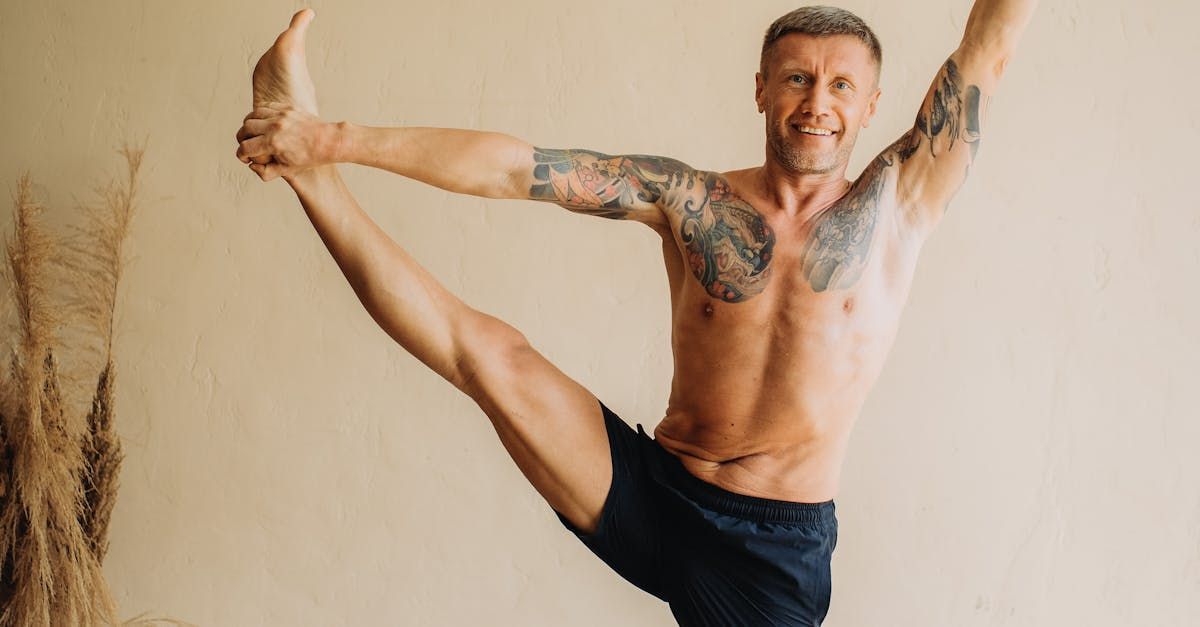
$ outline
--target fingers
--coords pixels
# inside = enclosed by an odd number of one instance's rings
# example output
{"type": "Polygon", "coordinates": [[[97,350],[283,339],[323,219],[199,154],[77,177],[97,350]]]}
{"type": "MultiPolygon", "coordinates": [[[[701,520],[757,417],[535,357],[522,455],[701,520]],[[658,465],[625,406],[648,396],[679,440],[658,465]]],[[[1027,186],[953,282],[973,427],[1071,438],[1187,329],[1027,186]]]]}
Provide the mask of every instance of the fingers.
{"type": "Polygon", "coordinates": [[[270,117],[273,115],[277,115],[292,109],[290,104],[272,101],[266,101],[262,102],[254,102],[252,112],[246,116],[246,119],[258,117],[270,117]]]}
{"type": "Polygon", "coordinates": [[[237,158],[244,163],[254,162],[264,164],[269,162],[271,152],[267,138],[263,137],[271,128],[274,118],[278,116],[280,112],[267,108],[259,107],[246,116],[243,125],[238,131],[235,136],[240,145],[236,153],[237,158]]]}
{"type": "Polygon", "coordinates": [[[272,129],[272,125],[278,125],[278,118],[288,113],[292,108],[285,103],[271,102],[255,103],[255,107],[243,120],[243,124],[235,136],[239,144],[236,155],[241,162],[249,164],[262,180],[267,181],[285,174],[282,169],[284,166],[274,161],[274,154],[267,135],[272,129]]]}
{"type": "Polygon", "coordinates": [[[247,119],[238,131],[236,135],[236,140],[240,143],[249,138],[265,134],[270,125],[270,121],[259,119],[247,119]]]}
{"type": "Polygon", "coordinates": [[[263,164],[269,162],[271,158],[272,152],[267,138],[263,136],[255,136],[240,142],[236,155],[241,162],[248,163],[252,160],[257,163],[263,164]]]}
{"type": "Polygon", "coordinates": [[[262,164],[254,163],[249,166],[260,178],[264,182],[272,180],[287,173],[283,165],[276,163],[262,164]]]}
{"type": "Polygon", "coordinates": [[[256,109],[245,117],[243,125],[234,136],[240,145],[236,153],[237,158],[244,163],[249,163],[251,159],[258,163],[266,163],[270,157],[262,158],[266,147],[265,141],[255,142],[247,146],[246,142],[263,135],[270,129],[271,122],[267,113],[268,109],[256,109]]]}

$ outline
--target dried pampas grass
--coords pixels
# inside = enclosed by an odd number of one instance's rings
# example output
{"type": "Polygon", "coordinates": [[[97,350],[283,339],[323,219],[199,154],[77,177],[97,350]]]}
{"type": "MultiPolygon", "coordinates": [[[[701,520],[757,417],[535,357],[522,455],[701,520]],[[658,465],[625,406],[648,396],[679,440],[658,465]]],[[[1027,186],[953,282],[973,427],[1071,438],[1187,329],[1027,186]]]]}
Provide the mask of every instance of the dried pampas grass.
{"type": "MultiPolygon", "coordinates": [[[[0,519],[0,627],[36,625],[85,625],[116,624],[116,608],[100,568],[108,549],[107,530],[118,487],[117,480],[123,456],[114,428],[112,336],[117,287],[122,267],[122,248],[134,210],[143,148],[120,150],[126,160],[127,176],[101,189],[102,205],[82,207],[85,223],[75,228],[75,236],[56,242],[40,217],[45,208],[33,199],[33,183],[27,173],[19,179],[14,207],[14,234],[6,240],[7,254],[0,275],[5,284],[0,292],[0,330],[0,519]],[[71,346],[77,352],[92,353],[102,363],[88,413],[70,411],[64,396],[59,334],[65,323],[81,327],[93,346],[71,346]]],[[[122,624],[154,624],[155,619],[137,618],[122,624]]]]}

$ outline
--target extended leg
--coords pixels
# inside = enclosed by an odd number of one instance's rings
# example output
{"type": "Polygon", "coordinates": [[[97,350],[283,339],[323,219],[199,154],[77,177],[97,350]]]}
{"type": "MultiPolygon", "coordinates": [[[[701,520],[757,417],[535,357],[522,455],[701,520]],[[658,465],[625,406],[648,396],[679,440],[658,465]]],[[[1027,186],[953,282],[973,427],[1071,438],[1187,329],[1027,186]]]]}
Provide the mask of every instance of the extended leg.
{"type": "Polygon", "coordinates": [[[324,166],[287,178],[317,231],[366,309],[385,331],[414,356],[474,399],[492,422],[501,441],[525,476],[554,509],[584,531],[594,531],[611,482],[612,468],[606,432],[598,399],[539,354],[520,332],[499,319],[470,308],[441,285],[370,219],[353,198],[334,166],[324,166]]]}

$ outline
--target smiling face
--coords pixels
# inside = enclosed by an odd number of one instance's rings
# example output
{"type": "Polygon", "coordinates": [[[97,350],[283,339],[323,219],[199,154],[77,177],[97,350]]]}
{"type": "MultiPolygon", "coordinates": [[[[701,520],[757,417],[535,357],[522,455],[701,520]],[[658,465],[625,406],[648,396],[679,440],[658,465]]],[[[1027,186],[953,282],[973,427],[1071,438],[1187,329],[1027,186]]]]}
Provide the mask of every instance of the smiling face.
{"type": "Polygon", "coordinates": [[[794,33],[778,38],[764,60],[763,70],[756,75],[756,101],[760,112],[765,114],[768,152],[785,170],[800,174],[822,174],[845,168],[860,129],[867,127],[874,112],[879,95],[877,66],[868,47],[855,37],[846,35],[816,36],[794,33]]]}

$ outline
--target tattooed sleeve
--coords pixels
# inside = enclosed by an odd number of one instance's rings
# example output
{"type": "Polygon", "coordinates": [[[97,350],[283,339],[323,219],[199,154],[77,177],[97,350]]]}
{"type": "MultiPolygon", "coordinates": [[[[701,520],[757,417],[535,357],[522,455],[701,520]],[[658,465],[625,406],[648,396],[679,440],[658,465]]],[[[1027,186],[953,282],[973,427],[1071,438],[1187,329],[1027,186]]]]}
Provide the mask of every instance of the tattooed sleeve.
{"type": "Polygon", "coordinates": [[[611,156],[592,151],[534,148],[533,184],[529,192],[532,199],[551,201],[576,212],[616,219],[646,219],[646,215],[660,215],[681,244],[690,271],[710,296],[728,302],[739,302],[758,294],[765,288],[775,237],[761,214],[731,190],[726,180],[718,174],[696,170],[674,159],[644,155],[611,156]]]}
{"type": "Polygon", "coordinates": [[[694,175],[694,171],[683,163],[669,158],[641,155],[612,156],[588,150],[534,148],[534,183],[530,191],[530,198],[554,202],[572,211],[614,219],[631,218],[631,213],[660,211],[659,203],[667,189],[694,175]]]}
{"type": "Polygon", "coordinates": [[[947,60],[933,81],[912,128],[892,148],[901,165],[901,189],[919,191],[919,198],[909,199],[935,218],[944,212],[950,200],[964,182],[977,153],[981,138],[981,119],[987,103],[980,86],[987,65],[975,59],[966,59],[955,54],[947,60]]]}

